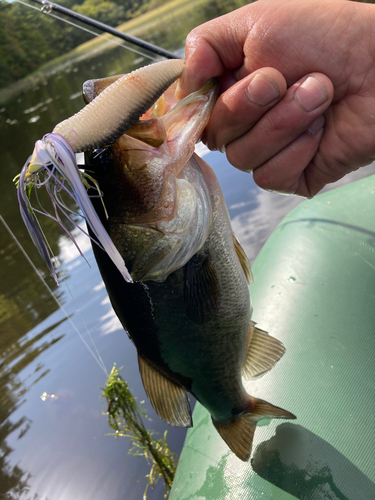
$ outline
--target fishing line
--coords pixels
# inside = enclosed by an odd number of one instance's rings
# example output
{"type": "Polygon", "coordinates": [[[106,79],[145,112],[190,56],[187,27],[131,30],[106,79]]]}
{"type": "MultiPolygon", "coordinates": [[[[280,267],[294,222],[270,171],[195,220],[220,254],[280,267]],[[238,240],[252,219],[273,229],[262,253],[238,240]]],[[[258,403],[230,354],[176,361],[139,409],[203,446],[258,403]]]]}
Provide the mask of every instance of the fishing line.
{"type": "Polygon", "coordinates": [[[47,15],[63,22],[76,28],[80,29],[106,41],[111,43],[114,45],[122,47],[128,50],[144,57],[154,61],[158,61],[159,59],[148,54],[142,52],[130,46],[124,44],[113,39],[113,37],[110,38],[104,35],[98,33],[73,22],[63,18],[57,15],[29,4],[21,0],[14,0],[14,1],[37,11],[42,12],[47,15]]]}
{"type": "MultiPolygon", "coordinates": [[[[100,355],[93,339],[89,332],[85,323],[84,324],[94,346],[98,354],[98,358],[95,354],[89,345],[75,325],[65,310],[63,306],[56,297],[51,289],[46,282],[43,277],[30,258],[15,235],[7,224],[2,216],[0,214],[0,219],[6,229],[24,256],[34,271],[45,287],[52,298],[65,315],[68,320],[72,326],[99,366],[103,371],[107,378],[109,375],[105,365],[100,355]]],[[[69,293],[70,291],[68,287],[69,293]]],[[[78,307],[77,310],[79,312],[78,307]]]]}
{"type": "MultiPolygon", "coordinates": [[[[86,331],[93,345],[95,353],[91,348],[80,332],[70,318],[62,305],[56,297],[18,240],[1,215],[0,219],[6,229],[22,253],[57,305],[63,312],[82,341],[106,376],[108,377],[108,372],[103,360],[95,343],[83,318],[72,293],[66,281],[65,282],[67,288],[86,331]]],[[[46,3],[41,9],[21,0],[13,0],[25,6],[50,16],[69,25],[79,29],[112,44],[123,48],[150,60],[155,61],[160,59],[138,50],[133,47],[117,41],[113,38],[96,32],[66,19],[55,14],[51,13],[52,8],[52,4],[46,3]]],[[[154,49],[159,49],[164,57],[176,57],[175,55],[167,52],[160,48],[155,46],[154,49]]],[[[139,41],[143,44],[148,45],[152,48],[151,44],[147,44],[147,42],[139,41]]],[[[133,39],[134,37],[129,37],[133,39]]]]}
{"type": "Polygon", "coordinates": [[[109,375],[104,362],[96,345],[91,335],[88,327],[84,319],[73,295],[70,289],[66,280],[64,280],[64,282],[74,304],[86,331],[92,343],[94,349],[100,362],[100,364],[104,370],[104,371],[108,378],[109,375]]]}

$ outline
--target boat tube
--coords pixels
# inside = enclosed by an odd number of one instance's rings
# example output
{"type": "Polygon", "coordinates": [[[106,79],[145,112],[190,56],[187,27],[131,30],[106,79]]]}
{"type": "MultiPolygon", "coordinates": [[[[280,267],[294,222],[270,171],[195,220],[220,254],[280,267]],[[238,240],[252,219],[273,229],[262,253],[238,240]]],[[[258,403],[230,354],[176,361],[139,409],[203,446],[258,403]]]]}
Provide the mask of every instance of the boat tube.
{"type": "Polygon", "coordinates": [[[262,249],[253,267],[254,281],[250,288],[254,309],[254,319],[260,327],[284,343],[287,352],[275,367],[261,379],[245,382],[248,392],[289,410],[297,415],[296,421],[264,420],[257,425],[251,460],[246,463],[240,461],[229,449],[213,427],[208,412],[197,402],[193,417],[194,426],[188,431],[169,500],[269,500],[309,500],[375,500],[375,175],[304,201],[281,222],[262,249]]]}

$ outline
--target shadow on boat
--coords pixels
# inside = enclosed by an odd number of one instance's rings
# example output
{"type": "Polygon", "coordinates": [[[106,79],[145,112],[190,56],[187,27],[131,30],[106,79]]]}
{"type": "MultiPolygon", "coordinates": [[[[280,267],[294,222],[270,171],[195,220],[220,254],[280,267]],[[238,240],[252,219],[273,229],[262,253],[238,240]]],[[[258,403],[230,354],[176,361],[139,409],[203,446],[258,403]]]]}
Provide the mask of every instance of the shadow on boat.
{"type": "Polygon", "coordinates": [[[256,449],[251,463],[255,472],[271,483],[301,500],[371,500],[375,498],[375,484],[339,451],[326,441],[312,432],[299,425],[288,423],[283,423],[276,428],[276,434],[270,439],[259,444],[256,449]]]}
{"type": "MultiPolygon", "coordinates": [[[[219,462],[207,467],[204,483],[192,494],[188,487],[184,494],[181,490],[178,497],[181,500],[193,500],[197,499],[214,500],[233,500],[239,498],[243,500],[252,500],[260,497],[269,499],[274,498],[275,491],[271,484],[300,500],[373,500],[375,496],[375,485],[366,475],[338,450],[322,438],[300,425],[289,423],[283,423],[276,428],[276,433],[268,440],[262,442],[255,448],[251,462],[243,463],[229,451],[222,456],[219,462]],[[269,483],[260,483],[258,475],[269,483]]],[[[280,490],[278,498],[286,498],[280,490]]],[[[189,476],[192,480],[193,473],[189,476]]]]}

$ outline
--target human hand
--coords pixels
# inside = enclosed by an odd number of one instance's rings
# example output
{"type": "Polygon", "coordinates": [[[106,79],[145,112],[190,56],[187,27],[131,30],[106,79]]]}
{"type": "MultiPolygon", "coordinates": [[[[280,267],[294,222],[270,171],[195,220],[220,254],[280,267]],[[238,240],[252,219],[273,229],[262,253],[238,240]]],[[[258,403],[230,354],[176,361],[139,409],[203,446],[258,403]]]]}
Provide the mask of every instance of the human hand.
{"type": "Polygon", "coordinates": [[[305,3],[298,0],[260,0],[194,29],[187,38],[186,68],[180,81],[180,96],[198,89],[209,78],[219,75],[221,82],[221,94],[213,111],[203,139],[210,149],[225,150],[230,163],[241,170],[253,172],[255,182],[264,189],[310,197],[326,185],[373,161],[375,154],[375,42],[371,31],[375,26],[375,6],[343,0],[311,0],[305,3]]]}

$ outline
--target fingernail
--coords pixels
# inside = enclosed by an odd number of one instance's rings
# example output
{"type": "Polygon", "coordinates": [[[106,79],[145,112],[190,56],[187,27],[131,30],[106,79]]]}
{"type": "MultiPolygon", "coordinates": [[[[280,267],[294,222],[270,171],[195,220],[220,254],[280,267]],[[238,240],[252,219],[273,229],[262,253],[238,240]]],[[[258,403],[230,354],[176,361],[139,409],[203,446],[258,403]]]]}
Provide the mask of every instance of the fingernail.
{"type": "Polygon", "coordinates": [[[322,115],[316,119],[310,126],[307,131],[314,135],[316,134],[324,127],[325,123],[325,119],[323,115],[322,115]]]}
{"type": "Polygon", "coordinates": [[[320,106],[327,101],[329,97],[326,89],[323,84],[313,77],[308,77],[298,88],[295,93],[295,97],[301,106],[308,112],[312,111],[320,106]]]}
{"type": "Polygon", "coordinates": [[[277,100],[280,96],[279,90],[274,80],[262,73],[258,73],[251,81],[247,87],[247,91],[249,99],[259,105],[264,106],[268,105],[277,100]]]}

